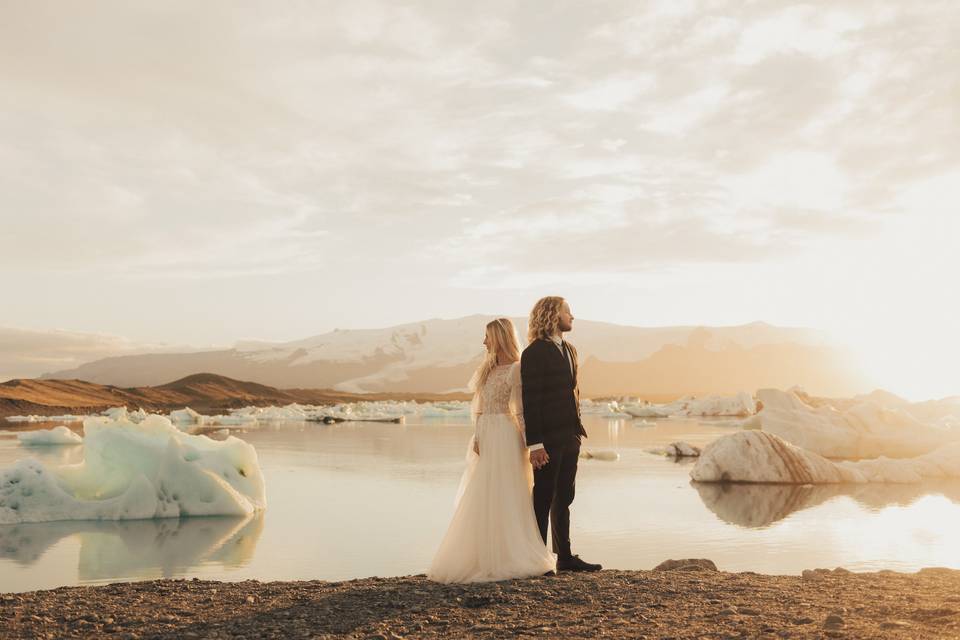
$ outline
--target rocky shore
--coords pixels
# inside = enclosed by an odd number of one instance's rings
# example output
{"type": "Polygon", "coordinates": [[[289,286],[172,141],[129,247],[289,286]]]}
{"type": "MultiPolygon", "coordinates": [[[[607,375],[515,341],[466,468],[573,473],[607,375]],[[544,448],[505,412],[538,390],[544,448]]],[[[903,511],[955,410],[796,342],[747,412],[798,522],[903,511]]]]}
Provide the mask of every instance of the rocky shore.
{"type": "Polygon", "coordinates": [[[604,571],[593,574],[571,574],[475,585],[439,585],[421,576],[361,579],[342,582],[221,582],[197,580],[160,580],[0,595],[0,638],[381,638],[516,637],[705,638],[954,638],[960,636],[960,570],[926,569],[912,575],[885,571],[867,574],[825,570],[805,571],[803,577],[717,572],[709,561],[671,561],[652,571],[604,571]]]}

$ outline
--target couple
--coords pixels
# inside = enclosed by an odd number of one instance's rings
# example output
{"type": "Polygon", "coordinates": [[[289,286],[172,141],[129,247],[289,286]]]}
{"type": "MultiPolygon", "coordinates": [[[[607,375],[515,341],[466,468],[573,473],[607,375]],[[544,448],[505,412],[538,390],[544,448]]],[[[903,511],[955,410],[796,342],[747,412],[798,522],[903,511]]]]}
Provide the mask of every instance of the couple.
{"type": "Polygon", "coordinates": [[[448,583],[484,582],[535,576],[561,571],[597,571],[601,565],[587,563],[571,553],[569,533],[569,507],[573,500],[581,437],[587,436],[580,419],[576,350],[562,339],[562,333],[572,329],[573,317],[566,300],[552,295],[537,301],[529,316],[528,345],[521,355],[514,325],[505,317],[487,323],[484,344],[488,353],[469,384],[474,393],[471,410],[475,431],[467,451],[467,465],[457,494],[454,515],[427,575],[431,580],[448,583]],[[553,554],[545,546],[548,518],[551,523],[553,554]]]}

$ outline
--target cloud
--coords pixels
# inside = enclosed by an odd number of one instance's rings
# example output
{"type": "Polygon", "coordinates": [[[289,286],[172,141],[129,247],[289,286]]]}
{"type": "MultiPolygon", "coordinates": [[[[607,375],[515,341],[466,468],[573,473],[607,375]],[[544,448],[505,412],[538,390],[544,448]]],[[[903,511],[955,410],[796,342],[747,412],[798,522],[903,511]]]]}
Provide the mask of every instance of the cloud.
{"type": "MultiPolygon", "coordinates": [[[[189,299],[211,319],[222,309],[223,296],[269,297],[311,305],[305,315],[324,322],[336,313],[322,295],[302,303],[303,290],[337,292],[339,308],[365,310],[418,282],[404,302],[408,306],[454,300],[461,282],[477,285],[511,273],[510,283],[536,283],[549,271],[532,256],[557,250],[589,282],[632,282],[649,273],[702,272],[749,263],[766,272],[822,241],[874,234],[878,219],[926,215],[908,210],[902,192],[916,182],[952,172],[960,163],[960,129],[956,125],[960,55],[953,43],[960,19],[948,0],[876,8],[844,0],[822,7],[790,2],[650,2],[572,3],[552,13],[533,3],[264,3],[65,4],[40,0],[6,7],[0,29],[0,204],[0,270],[17,274],[24,308],[41,307],[45,298],[96,298],[106,289],[116,296],[189,299]]],[[[274,318],[267,307],[250,312],[245,332],[267,335],[274,318]]],[[[17,324],[33,322],[28,312],[18,310],[17,324]]]]}

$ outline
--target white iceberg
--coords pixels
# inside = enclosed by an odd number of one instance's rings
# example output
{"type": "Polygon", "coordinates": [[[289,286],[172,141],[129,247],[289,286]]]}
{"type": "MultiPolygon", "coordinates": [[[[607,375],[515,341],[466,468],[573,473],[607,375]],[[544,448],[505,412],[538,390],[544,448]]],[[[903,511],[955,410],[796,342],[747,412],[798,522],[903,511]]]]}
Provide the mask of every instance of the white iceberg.
{"type": "Polygon", "coordinates": [[[55,415],[50,416],[36,415],[32,415],[22,416],[24,415],[9,416],[5,418],[6,421],[15,423],[24,422],[30,423],[43,422],[78,422],[83,420],[86,416],[75,415],[71,414],[55,415]]]}
{"type": "Polygon", "coordinates": [[[799,448],[772,434],[761,431],[743,431],[718,438],[706,446],[690,474],[692,479],[699,482],[734,482],[800,484],[861,483],[915,483],[927,478],[960,478],[960,443],[948,444],[932,452],[909,459],[878,458],[869,460],[834,462],[816,453],[799,448]]]}
{"type": "Polygon", "coordinates": [[[266,507],[264,482],[255,448],[233,436],[221,441],[181,433],[166,417],[151,415],[139,424],[124,419],[90,418],[84,421],[84,462],[50,469],[35,459],[22,460],[0,471],[0,524],[70,520],[116,520],[204,515],[246,515],[266,507]]]}
{"type": "Polygon", "coordinates": [[[602,402],[585,399],[580,402],[581,413],[584,415],[595,415],[600,417],[610,419],[628,418],[633,417],[624,410],[618,401],[602,402]]]}
{"type": "Polygon", "coordinates": [[[19,441],[25,445],[73,445],[82,443],[83,439],[80,435],[72,431],[67,427],[61,425],[48,430],[42,430],[23,432],[17,434],[19,441]]]}
{"type": "Polygon", "coordinates": [[[205,423],[206,416],[204,416],[189,407],[185,407],[184,409],[172,411],[168,416],[171,422],[175,424],[194,425],[201,425],[205,423]]]}
{"type": "Polygon", "coordinates": [[[409,416],[419,416],[425,418],[443,418],[468,419],[470,414],[470,402],[460,401],[447,401],[420,403],[409,401],[358,401],[326,405],[310,405],[292,404],[281,407],[276,406],[260,407],[251,406],[232,410],[228,416],[204,416],[204,424],[247,424],[255,422],[294,421],[318,421],[324,418],[331,418],[337,421],[363,421],[368,420],[381,421],[392,420],[409,416]]]}
{"type": "Polygon", "coordinates": [[[813,406],[804,402],[795,392],[772,389],[760,389],[757,394],[764,408],[757,414],[761,429],[806,450],[828,457],[839,458],[912,457],[932,451],[945,444],[960,441],[960,432],[927,425],[900,409],[885,408],[871,401],[860,402],[841,412],[829,405],[813,406]]]}
{"type": "Polygon", "coordinates": [[[673,402],[664,404],[655,404],[647,402],[629,403],[622,404],[622,410],[633,416],[643,418],[692,417],[734,416],[745,417],[756,413],[756,402],[751,394],[742,391],[733,396],[710,395],[700,398],[693,396],[685,396],[673,402]]]}
{"type": "Polygon", "coordinates": [[[73,422],[80,422],[86,418],[86,415],[65,414],[63,415],[48,416],[48,420],[54,421],[73,422]]]}
{"type": "Polygon", "coordinates": [[[693,480],[701,482],[738,482],[804,484],[850,482],[856,481],[852,474],[846,475],[835,464],[819,455],[802,449],[768,433],[760,431],[742,431],[718,438],[704,448],[690,474],[693,480]]]}
{"type": "Polygon", "coordinates": [[[119,407],[115,407],[109,408],[101,412],[101,415],[109,418],[113,420],[125,420],[129,419],[127,408],[124,405],[119,407]]]}

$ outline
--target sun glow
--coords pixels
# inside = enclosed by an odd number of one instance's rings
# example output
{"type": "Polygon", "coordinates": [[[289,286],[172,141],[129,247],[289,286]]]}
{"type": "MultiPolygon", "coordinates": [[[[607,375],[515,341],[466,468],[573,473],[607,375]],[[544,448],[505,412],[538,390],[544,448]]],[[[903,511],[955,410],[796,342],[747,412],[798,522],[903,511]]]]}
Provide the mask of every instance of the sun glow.
{"type": "Polygon", "coordinates": [[[957,279],[960,270],[960,219],[950,206],[960,201],[960,171],[919,182],[905,191],[899,200],[907,214],[885,223],[884,231],[859,251],[841,260],[839,278],[845,282],[848,295],[856,303],[843,305],[856,310],[846,318],[834,318],[833,330],[839,342],[849,347],[858,355],[865,369],[879,385],[915,401],[960,393],[960,336],[957,325],[960,314],[960,297],[957,293],[957,279]]]}

